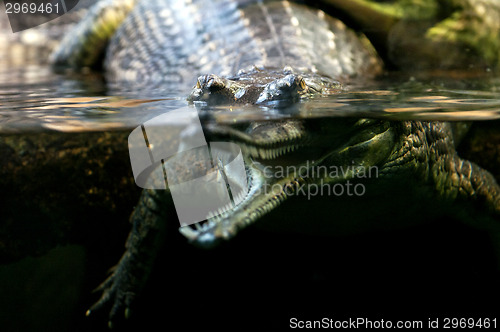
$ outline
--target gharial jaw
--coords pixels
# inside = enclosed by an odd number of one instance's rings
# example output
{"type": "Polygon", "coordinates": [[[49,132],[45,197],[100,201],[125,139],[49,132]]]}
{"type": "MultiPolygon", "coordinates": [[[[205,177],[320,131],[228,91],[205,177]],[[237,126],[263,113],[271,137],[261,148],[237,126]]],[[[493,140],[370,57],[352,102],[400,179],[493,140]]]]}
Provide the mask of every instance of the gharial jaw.
{"type": "Polygon", "coordinates": [[[246,132],[227,127],[217,126],[208,130],[215,137],[230,139],[239,145],[244,155],[247,173],[248,192],[238,205],[191,227],[187,226],[180,228],[180,232],[192,242],[202,247],[212,247],[221,241],[234,237],[240,230],[253,223],[278,206],[290,196],[297,194],[299,190],[304,190],[303,186],[325,183],[331,184],[346,181],[356,176],[356,170],[361,167],[380,166],[392,154],[395,143],[395,132],[387,121],[362,119],[322,119],[323,123],[309,123],[302,121],[291,120],[276,123],[272,122],[250,126],[246,132]],[[326,174],[312,178],[307,168],[327,166],[344,167],[348,172],[338,177],[330,177],[326,174]],[[277,165],[294,171],[278,175],[274,172],[277,165]],[[318,132],[310,131],[312,125],[318,132]]]}

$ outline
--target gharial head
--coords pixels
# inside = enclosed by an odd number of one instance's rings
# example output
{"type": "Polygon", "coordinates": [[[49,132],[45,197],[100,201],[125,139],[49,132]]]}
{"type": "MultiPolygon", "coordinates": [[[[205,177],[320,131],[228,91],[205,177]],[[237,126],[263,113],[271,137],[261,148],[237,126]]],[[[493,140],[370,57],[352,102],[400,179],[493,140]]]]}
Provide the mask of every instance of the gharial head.
{"type": "Polygon", "coordinates": [[[224,78],[213,74],[200,76],[195,86],[187,99],[190,103],[203,102],[210,105],[253,104],[268,106],[285,106],[291,103],[296,102],[302,98],[317,95],[326,95],[331,94],[341,89],[341,84],[337,81],[327,77],[314,74],[297,74],[289,66],[281,70],[275,70],[264,68],[255,68],[249,71],[241,71],[235,76],[224,78]]]}
{"type": "MultiPolygon", "coordinates": [[[[220,159],[219,167],[228,186],[228,191],[234,199],[233,204],[222,207],[206,220],[192,225],[181,227],[180,232],[194,244],[203,247],[212,247],[224,240],[232,238],[243,229],[280,205],[287,197],[305,195],[309,198],[318,195],[319,188],[332,187],[364,176],[367,169],[374,171],[374,177],[378,177],[378,167],[383,165],[393,153],[399,129],[388,121],[376,119],[363,119],[347,117],[335,118],[288,119],[276,121],[253,122],[236,126],[207,123],[204,131],[210,141],[220,142],[231,141],[239,146],[245,165],[246,178],[227,160],[220,159]]],[[[288,231],[294,226],[287,226],[288,231]]]]}

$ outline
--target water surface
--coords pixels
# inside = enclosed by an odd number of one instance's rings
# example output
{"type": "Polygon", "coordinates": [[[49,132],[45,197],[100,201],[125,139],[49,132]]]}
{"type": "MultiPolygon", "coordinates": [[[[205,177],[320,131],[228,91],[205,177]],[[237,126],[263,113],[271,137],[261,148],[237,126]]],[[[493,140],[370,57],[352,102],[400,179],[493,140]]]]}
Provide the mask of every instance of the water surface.
{"type": "MultiPolygon", "coordinates": [[[[290,118],[342,117],[346,116],[383,118],[395,120],[481,121],[498,119],[500,115],[500,78],[490,73],[452,72],[429,72],[416,75],[389,74],[377,80],[364,81],[360,79],[345,84],[345,91],[330,96],[313,98],[288,108],[274,109],[264,107],[248,106],[202,108],[198,111],[203,118],[227,124],[238,122],[272,120],[290,118]]],[[[104,80],[99,74],[67,75],[55,74],[47,66],[33,66],[25,68],[0,69],[0,132],[5,133],[45,130],[71,132],[134,128],[145,121],[170,110],[189,105],[185,100],[186,93],[164,90],[160,93],[145,93],[114,90],[107,89],[104,80]]]]}

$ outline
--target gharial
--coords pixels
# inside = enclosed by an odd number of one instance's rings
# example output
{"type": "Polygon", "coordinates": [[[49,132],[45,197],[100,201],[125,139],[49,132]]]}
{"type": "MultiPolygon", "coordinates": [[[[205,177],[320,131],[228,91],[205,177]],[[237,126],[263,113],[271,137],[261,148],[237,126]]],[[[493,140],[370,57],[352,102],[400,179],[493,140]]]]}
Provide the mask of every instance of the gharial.
{"type": "MultiPolygon", "coordinates": [[[[246,103],[272,106],[310,96],[332,93],[342,87],[337,81],[351,77],[378,74],[381,69],[380,61],[366,39],[321,11],[285,1],[241,1],[227,0],[201,1],[118,1],[106,0],[98,3],[87,17],[70,33],[53,56],[54,65],[79,67],[96,65],[104,53],[104,69],[109,83],[160,94],[165,87],[177,86],[186,90],[194,85],[197,76],[201,75],[189,96],[190,102],[207,104],[246,103]]],[[[192,228],[184,227],[180,230],[192,242],[206,247],[234,237],[237,233],[286,201],[287,197],[313,184],[364,183],[372,193],[404,180],[407,189],[415,187],[416,196],[437,200],[464,220],[497,232],[500,213],[500,187],[489,172],[457,155],[455,145],[464,132],[449,123],[417,121],[392,122],[376,119],[302,119],[267,122],[259,122],[237,127],[212,125],[204,129],[208,139],[236,142],[244,153],[248,184],[244,198],[237,206],[192,228]],[[343,175],[333,178],[324,173],[313,177],[306,171],[277,176],[267,165],[275,164],[276,160],[309,167],[334,166],[349,169],[343,175]],[[370,166],[378,167],[377,179],[365,179],[357,175],[370,166]]],[[[127,312],[144,284],[156,252],[151,247],[154,239],[161,238],[165,221],[162,217],[165,207],[163,203],[169,191],[144,190],[139,203],[131,217],[133,227],[126,244],[126,251],[111,275],[100,287],[103,292],[100,300],[90,309],[88,314],[111,302],[110,322],[114,321],[120,312],[127,312]]],[[[300,232],[315,231],[325,233],[335,229],[333,220],[310,220],[302,224],[290,224],[276,219],[276,225],[261,226],[294,228],[300,232]]],[[[209,170],[201,167],[200,175],[209,170]]]]}

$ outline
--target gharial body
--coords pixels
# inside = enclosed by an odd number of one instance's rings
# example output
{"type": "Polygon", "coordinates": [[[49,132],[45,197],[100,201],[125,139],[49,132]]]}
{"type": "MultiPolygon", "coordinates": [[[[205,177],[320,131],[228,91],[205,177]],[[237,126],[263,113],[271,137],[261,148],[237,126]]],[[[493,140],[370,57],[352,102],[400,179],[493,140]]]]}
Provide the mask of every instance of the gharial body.
{"type": "MultiPolygon", "coordinates": [[[[104,68],[110,84],[158,94],[173,87],[186,91],[196,84],[189,97],[192,102],[213,103],[249,103],[273,106],[282,101],[295,101],[305,96],[330,93],[341,87],[336,81],[354,76],[371,75],[380,72],[380,62],[367,42],[338,21],[319,11],[288,2],[236,1],[102,1],[62,44],[53,57],[55,65],[92,66],[98,60],[100,51],[105,52],[104,68]],[[109,36],[100,36],[93,28],[110,21],[117,31],[109,36]]],[[[462,133],[449,123],[416,121],[391,122],[382,120],[347,118],[333,119],[296,119],[248,124],[245,128],[211,124],[204,130],[209,140],[227,140],[237,143],[243,151],[248,180],[246,195],[237,206],[192,228],[184,227],[180,230],[189,240],[202,246],[210,246],[222,240],[232,238],[240,231],[283,203],[291,196],[312,184],[365,183],[368,192],[382,191],[404,181],[406,188],[414,188],[414,196],[436,201],[464,220],[496,232],[499,226],[500,208],[500,188],[490,173],[457,155],[455,146],[462,133]],[[331,177],[324,173],[312,177],[306,170],[320,166],[334,166],[349,170],[341,176],[331,177]],[[302,171],[277,175],[269,165],[290,160],[297,166],[302,165],[302,171]],[[359,175],[371,166],[377,167],[377,178],[368,179],[359,175]]],[[[109,278],[99,287],[103,292],[101,299],[90,309],[89,313],[111,302],[110,322],[122,311],[127,312],[147,279],[149,268],[156,255],[154,245],[162,236],[168,191],[144,190],[131,219],[133,226],[126,245],[127,250],[109,278]]],[[[296,229],[300,232],[333,233],[337,227],[334,220],[321,220],[293,223],[276,219],[272,228],[296,229]]]]}

